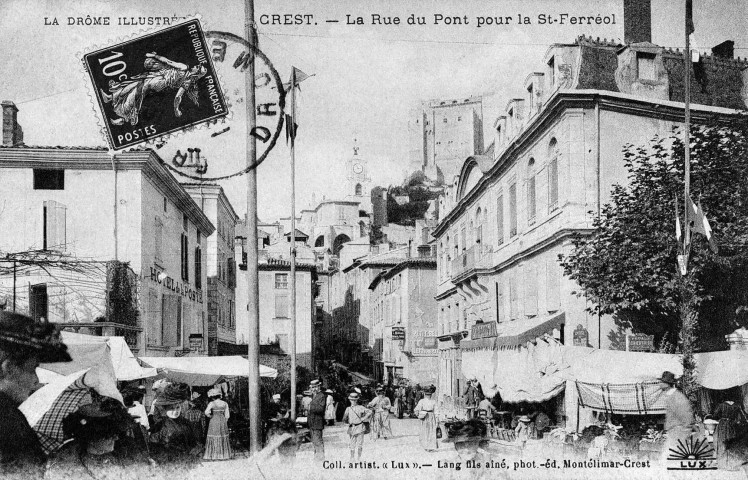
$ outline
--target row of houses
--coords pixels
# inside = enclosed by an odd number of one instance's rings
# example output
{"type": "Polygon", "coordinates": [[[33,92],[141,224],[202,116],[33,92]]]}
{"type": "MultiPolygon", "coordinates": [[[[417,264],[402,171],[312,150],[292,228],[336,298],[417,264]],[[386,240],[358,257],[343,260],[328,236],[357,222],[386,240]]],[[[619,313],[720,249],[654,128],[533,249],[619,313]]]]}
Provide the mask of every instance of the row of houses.
{"type": "MultiPolygon", "coordinates": [[[[546,340],[602,349],[621,348],[611,344],[611,333],[624,333],[611,316],[590,314],[586,299],[575,294],[579,287],[562,273],[558,258],[572,250],[572,237],[591,233],[593,221],[609,198],[613,184],[626,184],[627,174],[622,153],[625,144],[645,144],[656,136],[669,136],[684,124],[684,53],[651,44],[649,25],[634,24],[625,18],[625,44],[581,36],[568,44],[553,44],[547,51],[537,72],[531,72],[518,90],[523,94],[507,99],[504,111],[492,119],[493,132],[486,150],[465,156],[455,181],[440,200],[438,223],[433,232],[437,258],[436,306],[438,349],[438,398],[445,410],[462,408],[462,395],[468,378],[485,378],[475,360],[477,351],[495,352],[492,368],[502,369],[498,356],[502,351],[521,349],[546,340]]],[[[748,107],[748,61],[733,58],[732,41],[713,47],[711,55],[702,56],[691,85],[691,119],[698,124],[732,116],[748,107]]],[[[559,414],[559,421],[585,426],[585,412],[579,410],[575,389],[568,388],[553,398],[522,396],[529,402],[547,402],[546,412],[559,414]]],[[[641,1],[640,7],[649,10],[649,1],[641,1]]]]}

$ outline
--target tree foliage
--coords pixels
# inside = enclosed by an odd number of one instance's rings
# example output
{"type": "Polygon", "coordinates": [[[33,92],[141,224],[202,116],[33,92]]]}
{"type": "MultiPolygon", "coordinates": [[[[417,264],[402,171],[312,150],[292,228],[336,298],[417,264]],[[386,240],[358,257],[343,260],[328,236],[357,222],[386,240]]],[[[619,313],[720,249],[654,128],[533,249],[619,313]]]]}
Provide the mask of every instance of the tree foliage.
{"type": "MultiPolygon", "coordinates": [[[[610,202],[602,207],[600,216],[593,221],[594,233],[575,237],[572,253],[560,259],[566,275],[575,280],[581,287],[579,293],[595,304],[590,310],[596,313],[613,314],[621,327],[656,336],[658,340],[668,333],[670,338],[678,338],[684,293],[676,263],[679,247],[675,234],[676,202],[682,225],[684,210],[684,149],[681,132],[675,132],[671,137],[654,137],[647,146],[624,146],[623,160],[628,172],[628,184],[613,186],[610,202]]],[[[703,206],[720,248],[718,255],[710,251],[703,236],[693,233],[689,263],[689,303],[697,311],[696,348],[704,350],[725,349],[724,335],[747,323],[745,309],[748,304],[748,140],[748,124],[742,116],[727,125],[693,126],[691,133],[691,197],[703,206]]]]}

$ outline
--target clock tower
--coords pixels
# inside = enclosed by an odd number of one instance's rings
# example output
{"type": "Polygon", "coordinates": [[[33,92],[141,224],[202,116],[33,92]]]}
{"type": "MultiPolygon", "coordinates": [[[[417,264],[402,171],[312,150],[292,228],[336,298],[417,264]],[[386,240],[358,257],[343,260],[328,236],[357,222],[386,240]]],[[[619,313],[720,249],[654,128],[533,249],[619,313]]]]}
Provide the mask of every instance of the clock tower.
{"type": "Polygon", "coordinates": [[[359,201],[361,205],[360,209],[370,213],[371,209],[370,190],[371,192],[371,178],[369,177],[368,160],[364,159],[359,153],[359,146],[354,138],[353,155],[346,161],[346,197],[351,200],[359,201]]]}

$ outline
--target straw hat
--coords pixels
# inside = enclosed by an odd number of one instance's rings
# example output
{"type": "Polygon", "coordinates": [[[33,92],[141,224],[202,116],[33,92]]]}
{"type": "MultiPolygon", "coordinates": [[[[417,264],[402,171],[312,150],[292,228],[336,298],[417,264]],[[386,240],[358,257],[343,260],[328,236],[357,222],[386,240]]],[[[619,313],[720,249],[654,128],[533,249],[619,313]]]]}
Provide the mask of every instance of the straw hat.
{"type": "Polygon", "coordinates": [[[523,415],[518,418],[519,423],[520,422],[531,422],[531,420],[528,416],[524,415],[523,415]]]}
{"type": "Polygon", "coordinates": [[[208,397],[219,396],[221,396],[221,392],[220,389],[216,388],[211,388],[208,392],[208,397]]]}
{"type": "Polygon", "coordinates": [[[359,394],[355,392],[351,392],[348,397],[348,399],[353,400],[359,400],[359,394]]]}

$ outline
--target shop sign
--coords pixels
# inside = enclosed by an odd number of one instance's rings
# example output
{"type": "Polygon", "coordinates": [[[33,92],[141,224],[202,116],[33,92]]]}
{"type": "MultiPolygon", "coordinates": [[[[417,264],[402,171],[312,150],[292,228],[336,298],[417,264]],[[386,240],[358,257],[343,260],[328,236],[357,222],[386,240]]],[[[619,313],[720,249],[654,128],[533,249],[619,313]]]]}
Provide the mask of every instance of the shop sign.
{"type": "Polygon", "coordinates": [[[195,351],[201,351],[203,348],[203,334],[190,334],[189,339],[190,350],[195,351]]]}
{"type": "Polygon", "coordinates": [[[497,336],[497,326],[496,322],[491,321],[486,323],[477,323],[472,326],[471,331],[471,339],[495,337],[497,336]]]}
{"type": "Polygon", "coordinates": [[[647,352],[651,352],[655,350],[654,345],[654,335],[647,335],[638,333],[636,334],[628,334],[626,337],[626,350],[629,351],[647,352]]]}
{"type": "Polygon", "coordinates": [[[392,327],[392,340],[405,340],[405,327],[392,327]]]}
{"type": "Polygon", "coordinates": [[[150,267],[150,277],[151,281],[162,285],[166,288],[194,302],[203,304],[203,298],[202,291],[193,289],[188,285],[175,280],[171,277],[167,275],[164,279],[158,278],[162,272],[153,267],[150,267]]]}
{"type": "Polygon", "coordinates": [[[573,345],[578,346],[587,347],[589,340],[589,334],[587,330],[580,323],[573,332],[573,345]]]}
{"type": "Polygon", "coordinates": [[[412,353],[416,356],[438,356],[438,341],[435,330],[418,330],[413,334],[414,338],[413,350],[412,353]]]}

